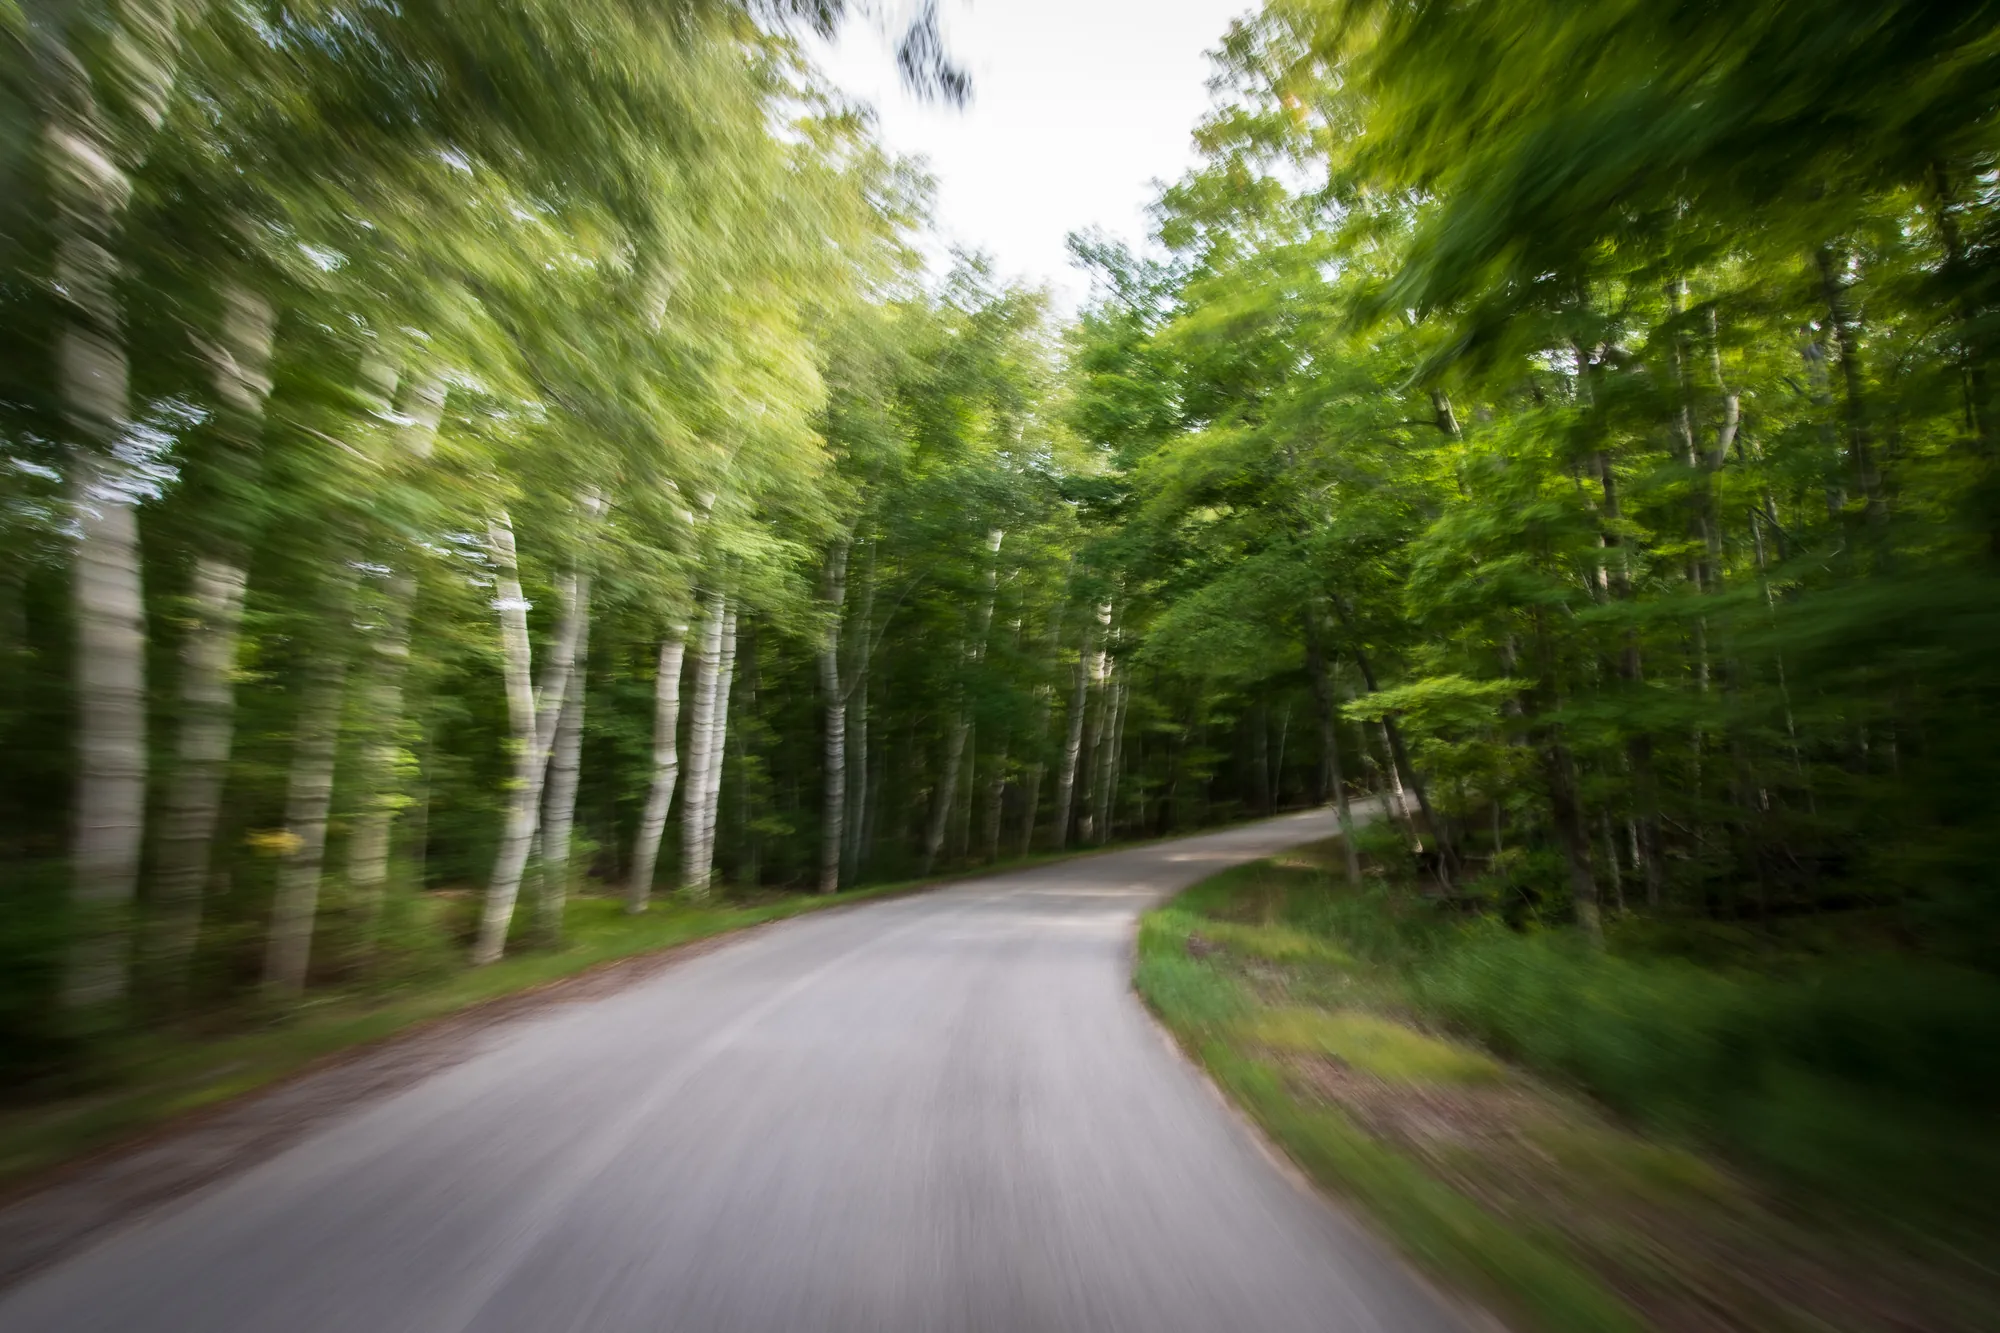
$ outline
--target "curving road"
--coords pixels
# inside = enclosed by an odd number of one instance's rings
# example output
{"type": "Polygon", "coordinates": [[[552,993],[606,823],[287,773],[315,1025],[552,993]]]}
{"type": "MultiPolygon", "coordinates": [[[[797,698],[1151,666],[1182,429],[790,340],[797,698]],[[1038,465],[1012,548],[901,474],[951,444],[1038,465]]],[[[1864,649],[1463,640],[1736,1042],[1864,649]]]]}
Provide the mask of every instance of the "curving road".
{"type": "Polygon", "coordinates": [[[0,1299],[0,1329],[58,1333],[722,1333],[1134,1330],[1149,1333],[1427,1332],[1464,1326],[1374,1242],[1287,1178],[1151,1024],[1126,982],[1133,919],[1159,896],[1216,870],[1332,833],[1331,815],[1315,812],[1179,841],[1081,859],[785,924],[666,970],[610,996],[550,1009],[486,1035],[472,1058],[345,1116],[295,1147],[44,1273],[0,1299]]]}

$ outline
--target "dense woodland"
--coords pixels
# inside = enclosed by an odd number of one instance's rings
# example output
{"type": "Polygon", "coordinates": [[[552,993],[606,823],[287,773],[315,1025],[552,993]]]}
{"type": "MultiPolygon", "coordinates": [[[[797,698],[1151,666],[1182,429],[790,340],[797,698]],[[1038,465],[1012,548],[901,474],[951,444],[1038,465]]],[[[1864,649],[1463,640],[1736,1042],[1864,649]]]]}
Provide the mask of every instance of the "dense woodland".
{"type": "MultiPolygon", "coordinates": [[[[1989,4],[1556,5],[1535,0],[1274,0],[1218,38],[1215,113],[1196,129],[1203,164],[1161,194],[1151,249],[1076,237],[1095,295],[1073,322],[970,255],[936,278],[918,260],[928,186],[810,66],[800,38],[842,20],[836,0],[362,0],[3,1],[0,469],[0,1019],[14,1069],[64,1061],[88,1033],[361,986],[560,944],[567,898],[823,892],[1317,803],[1388,794],[1390,822],[1347,839],[1349,873],[1408,884],[1462,917],[1741,967],[1900,957],[1976,989],[2000,962],[1993,886],[2000,694],[2000,266],[2000,10],[1989,4]]],[[[899,42],[908,78],[937,97],[966,95],[926,8],[899,42]]],[[[1913,1075],[1981,1088],[1994,1071],[1977,1065],[1913,1075]]]]}

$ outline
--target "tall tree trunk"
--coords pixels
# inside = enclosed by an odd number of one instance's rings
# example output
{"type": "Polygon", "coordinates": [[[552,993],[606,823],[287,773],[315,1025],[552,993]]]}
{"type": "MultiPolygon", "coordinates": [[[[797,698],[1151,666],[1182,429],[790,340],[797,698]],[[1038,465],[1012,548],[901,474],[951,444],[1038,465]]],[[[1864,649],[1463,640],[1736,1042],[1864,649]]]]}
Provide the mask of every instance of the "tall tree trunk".
{"type": "Polygon", "coordinates": [[[703,840],[709,773],[715,751],[717,694],[726,608],[726,598],[719,590],[706,597],[695,666],[694,691],[689,731],[689,752],[682,807],[682,892],[697,898],[707,893],[710,866],[703,840]]]}
{"type": "Polygon", "coordinates": [[[121,297],[123,225],[131,195],[130,175],[162,121],[178,66],[180,6],[168,0],[133,0],[119,7],[93,55],[134,117],[116,122],[105,114],[91,71],[75,51],[53,45],[43,50],[47,105],[43,141],[50,166],[55,292],[60,303],[54,356],[58,399],[70,454],[71,505],[78,537],[72,584],[75,626],[74,676],[78,755],[72,836],[72,944],[62,991],[63,1005],[72,1012],[99,1010],[122,1001],[130,988],[130,915],[141,857],[147,764],[144,616],[135,493],[116,453],[129,428],[129,367],[121,297]]]}
{"type": "Polygon", "coordinates": [[[1066,740],[1058,778],[1053,845],[1058,852],[1067,846],[1072,808],[1089,699],[1089,689],[1094,672],[1093,645],[1100,626],[1108,625],[1110,614],[1109,602],[1098,606],[1096,624],[1086,621],[1075,669],[1066,740]]]}
{"type": "MultiPolygon", "coordinates": [[[[1399,785],[1398,800],[1402,799],[1400,784],[1407,783],[1408,791],[1414,795],[1425,825],[1438,845],[1440,873],[1448,889],[1456,869],[1455,852],[1432,808],[1425,785],[1410,760],[1399,728],[1393,718],[1385,718],[1381,725],[1390,753],[1392,775],[1399,785]]],[[[1350,633],[1353,656],[1369,693],[1379,692],[1379,687],[1366,651],[1354,629],[1352,619],[1340,598],[1336,594],[1333,601],[1336,612],[1350,633]]]]}
{"type": "Polygon", "coordinates": [[[999,859],[1008,769],[1008,754],[1004,747],[996,756],[988,786],[984,828],[984,859],[989,865],[999,859]]]}
{"type": "Polygon", "coordinates": [[[1841,371],[1844,394],[1844,416],[1847,428],[1849,461],[1865,499],[1867,519],[1872,523],[1882,523],[1888,516],[1872,445],[1859,354],[1858,340],[1846,284],[1838,272],[1838,257],[1830,244],[1816,250],[1816,260],[1841,371]]]}
{"type": "Polygon", "coordinates": [[[649,906],[658,854],[679,772],[677,746],[680,704],[680,683],[688,626],[679,624],[660,644],[655,685],[652,777],[634,848],[631,877],[627,889],[627,913],[643,913],[649,906]]]}
{"type": "Polygon", "coordinates": [[[409,619],[415,595],[414,579],[406,572],[391,572],[383,590],[380,621],[366,640],[370,657],[359,701],[364,738],[357,755],[360,771],[355,777],[360,801],[348,847],[348,880],[351,893],[363,911],[366,950],[372,952],[387,885],[392,827],[403,802],[396,780],[402,722],[404,681],[410,656],[409,619]]]}
{"type": "Polygon", "coordinates": [[[962,707],[954,715],[948,731],[939,787],[934,792],[929,822],[926,832],[921,874],[927,876],[932,873],[937,856],[941,849],[956,802],[960,771],[963,765],[970,722],[962,707]]]}
{"type": "MultiPolygon", "coordinates": [[[[1591,840],[1577,794],[1575,767],[1559,723],[1545,722],[1539,728],[1538,747],[1549,798],[1551,820],[1566,861],[1576,922],[1590,943],[1601,948],[1603,941],[1599,893],[1592,863],[1591,840]]],[[[1544,614],[1537,608],[1534,619],[1540,675],[1538,689],[1544,716],[1559,704],[1553,652],[1544,614]]]]}
{"type": "Polygon", "coordinates": [[[1343,772],[1337,729],[1336,700],[1328,663],[1322,645],[1318,616],[1310,602],[1303,609],[1306,638],[1306,664],[1320,730],[1322,763],[1326,776],[1327,794],[1336,806],[1348,883],[1358,885],[1361,880],[1355,829],[1343,772]]]}
{"type": "Polygon", "coordinates": [[[1271,811],[1269,736],[1267,706],[1261,702],[1251,708],[1244,719],[1250,731],[1250,756],[1252,800],[1256,813],[1267,816],[1271,811]]]}
{"type": "MultiPolygon", "coordinates": [[[[155,893],[159,918],[154,936],[155,976],[177,991],[196,942],[212,841],[232,739],[233,671],[247,574],[239,552],[241,544],[226,522],[212,548],[197,558],[191,595],[192,623],[182,649],[181,704],[173,779],[166,797],[155,893]]],[[[275,314],[268,300],[241,284],[228,284],[223,293],[224,312],[217,338],[205,348],[219,405],[212,427],[238,459],[254,458],[261,441],[264,412],[271,386],[269,370],[275,334],[275,314]]]]}
{"type": "MultiPolygon", "coordinates": [[[[954,714],[947,737],[946,760],[942,783],[934,794],[934,805],[925,841],[922,874],[930,874],[949,827],[957,796],[960,774],[970,727],[963,696],[963,681],[954,690],[954,714]]],[[[1004,539],[1004,529],[994,528],[989,531],[986,541],[988,559],[983,597],[973,637],[961,647],[961,667],[974,666],[983,660],[997,595],[998,554],[1004,539]]]]}
{"type": "Polygon", "coordinates": [[[1123,675],[1115,675],[1112,682],[1112,708],[1107,745],[1103,796],[1099,813],[1099,844],[1107,843],[1114,834],[1117,792],[1121,774],[1125,717],[1129,691],[1123,675]]]}
{"type": "Polygon", "coordinates": [[[318,903],[344,693],[346,657],[337,650],[310,666],[295,736],[287,799],[287,846],[280,869],[265,957],[263,987],[268,997],[281,1001],[293,1001],[304,991],[318,903]]]}
{"type": "Polygon", "coordinates": [[[738,610],[732,605],[726,607],[722,625],[713,714],[713,737],[708,764],[705,771],[699,896],[707,896],[712,880],[720,790],[727,752],[727,735],[737,647],[738,610]]]}
{"type": "MultiPolygon", "coordinates": [[[[390,539],[392,569],[384,583],[378,621],[369,636],[370,662],[362,694],[362,741],[356,778],[359,806],[349,844],[349,889],[362,908],[366,950],[373,951],[385,900],[394,822],[408,802],[397,781],[404,713],[404,687],[410,660],[409,624],[417,592],[417,579],[408,566],[416,558],[401,539],[390,539]]],[[[441,376],[432,371],[404,382],[400,403],[392,406],[396,375],[386,364],[377,363],[372,376],[377,411],[385,422],[393,422],[400,460],[405,466],[419,465],[430,458],[448,392],[441,376]]]]}
{"type": "Polygon", "coordinates": [[[830,549],[824,574],[823,598],[829,608],[829,619],[819,651],[819,672],[824,714],[823,794],[820,859],[818,888],[821,893],[834,893],[840,886],[847,800],[847,700],[841,677],[840,653],[849,543],[843,538],[830,549]]]}
{"type": "Polygon", "coordinates": [[[849,759],[849,771],[859,776],[859,781],[853,784],[854,799],[847,808],[844,860],[844,878],[850,884],[858,882],[872,808],[872,784],[870,778],[869,732],[870,728],[869,661],[865,655],[858,665],[853,685],[855,704],[848,714],[853,736],[849,759]]]}
{"type": "Polygon", "coordinates": [[[555,728],[569,686],[581,622],[579,595],[588,593],[573,573],[558,582],[563,611],[540,690],[533,685],[531,648],[526,621],[527,603],[520,587],[516,550],[511,527],[504,513],[490,528],[490,540],[496,563],[496,589],[503,650],[503,674],[516,754],[515,772],[500,848],[485,899],[472,961],[477,966],[497,961],[503,954],[531,847],[534,842],[555,728]]]}
{"type": "Polygon", "coordinates": [[[166,796],[156,886],[158,909],[153,961],[155,978],[175,992],[183,987],[197,938],[213,840],[232,743],[233,678],[246,578],[240,563],[203,557],[196,559],[191,600],[194,619],[182,647],[181,716],[175,756],[175,782],[166,796]]]}
{"type": "Polygon", "coordinates": [[[551,752],[545,811],[542,822],[541,890],[538,904],[539,926],[543,943],[552,947],[561,944],[571,871],[570,858],[576,795],[580,771],[581,744],[584,715],[589,625],[589,577],[579,574],[575,596],[576,648],[568,687],[564,692],[551,752]]]}
{"type": "Polygon", "coordinates": [[[1019,854],[1024,857],[1032,853],[1040,795],[1040,785],[1043,780],[1046,766],[1041,757],[1045,750],[1052,713],[1053,688],[1045,683],[1037,689],[1037,715],[1034,730],[1037,757],[1030,767],[1023,788],[1023,800],[1024,804],[1019,854]]]}

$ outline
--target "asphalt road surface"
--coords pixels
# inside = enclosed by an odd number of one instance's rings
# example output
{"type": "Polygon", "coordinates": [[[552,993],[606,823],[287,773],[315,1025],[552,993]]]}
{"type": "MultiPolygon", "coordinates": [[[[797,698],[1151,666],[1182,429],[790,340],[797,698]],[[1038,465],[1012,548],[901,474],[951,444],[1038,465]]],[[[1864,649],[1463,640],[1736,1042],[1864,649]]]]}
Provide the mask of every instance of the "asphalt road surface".
{"type": "Polygon", "coordinates": [[[1316,812],[1149,847],[1090,857],[785,924],[662,971],[608,997],[548,1009],[490,1035],[473,1057],[341,1118],[288,1150],[46,1271],[0,1299],[0,1330],[42,1333],[731,1333],[1131,1330],[1135,1333],[1459,1330],[1458,1318],[1370,1238],[1287,1176],[1161,1035],[1128,987],[1134,917],[1158,897],[1226,866],[1332,833],[1331,815],[1316,812]]]}

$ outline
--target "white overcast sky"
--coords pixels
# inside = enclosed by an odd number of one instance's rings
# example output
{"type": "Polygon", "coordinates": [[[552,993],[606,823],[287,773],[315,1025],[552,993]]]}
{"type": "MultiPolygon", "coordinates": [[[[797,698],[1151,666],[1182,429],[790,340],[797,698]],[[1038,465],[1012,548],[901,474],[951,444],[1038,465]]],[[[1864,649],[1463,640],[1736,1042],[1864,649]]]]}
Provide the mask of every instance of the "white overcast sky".
{"type": "Polygon", "coordinates": [[[945,243],[990,254],[1003,275],[1050,286],[1063,306],[1074,307],[1088,284],[1071,266],[1064,242],[1068,232],[1097,226],[1136,245],[1144,240],[1156,181],[1173,181],[1194,161],[1189,133],[1210,105],[1208,52],[1218,46],[1230,21],[1254,6],[1254,0],[942,0],[948,47],[973,78],[973,101],[963,110],[919,102],[899,85],[887,34],[865,21],[851,24],[834,49],[819,52],[822,66],[838,86],[878,109],[882,137],[894,151],[925,158],[938,183],[937,220],[945,243]]]}

